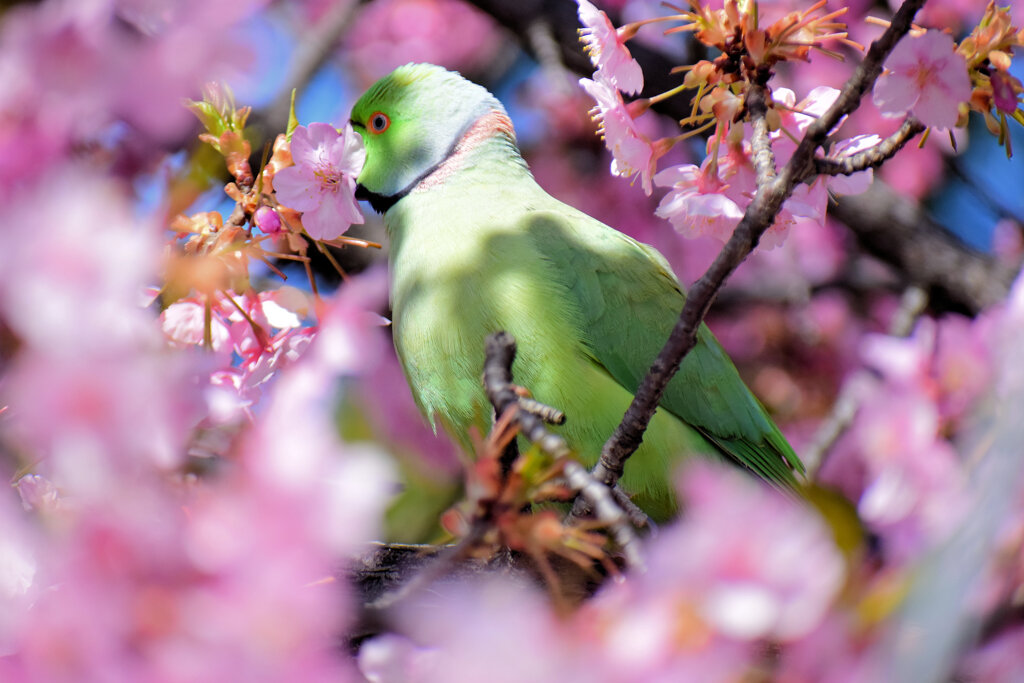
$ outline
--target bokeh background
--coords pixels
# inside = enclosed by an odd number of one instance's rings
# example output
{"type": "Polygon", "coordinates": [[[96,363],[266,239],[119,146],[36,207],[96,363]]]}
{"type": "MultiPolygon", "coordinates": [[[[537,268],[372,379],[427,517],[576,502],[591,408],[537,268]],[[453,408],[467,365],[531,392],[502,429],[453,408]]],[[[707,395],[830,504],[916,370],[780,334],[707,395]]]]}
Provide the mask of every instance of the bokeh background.
{"type": "MultiPolygon", "coordinates": [[[[685,239],[653,214],[660,197],[609,173],[610,161],[577,81],[590,64],[579,49],[574,1],[342,0],[49,0],[0,3],[0,392],[0,464],[12,487],[0,498],[0,681],[429,680],[817,680],[1018,680],[1024,665],[1024,487],[1020,470],[1022,286],[1010,290],[1024,252],[1024,168],[976,121],[953,137],[936,131],[883,166],[871,194],[835,200],[827,224],[797,223],[782,246],[755,252],[722,290],[707,321],[813,472],[812,506],[797,508],[731,473],[697,469],[680,477],[689,512],[651,541],[650,574],[611,586],[575,615],[555,614],[541,589],[516,583],[474,584],[404,613],[361,652],[347,636],[365,613],[339,567],[374,542],[445,541],[438,516],[461,496],[465,458],[417,414],[377,312],[386,317],[386,234],[372,210],[348,234],[382,242],[384,250],[349,247],[334,252],[348,279],[315,254],[312,265],[323,302],[315,302],[303,267],[277,260],[288,282],[254,261],[243,303],[271,337],[263,354],[247,321],[226,307],[215,350],[202,349],[203,301],[166,299],[167,256],[185,243],[169,229],[176,215],[232,211],[223,159],[197,137],[202,130],[182,102],[201,97],[204,82],[224,82],[252,113],[246,130],[256,170],[287,123],[292,89],[299,121],[344,124],[353,101],[376,79],[411,60],[442,64],[490,88],[508,107],[526,160],[548,192],[664,252],[684,285],[697,280],[721,246],[711,238],[685,239]]],[[[647,70],[647,97],[675,84],[669,68],[708,56],[686,33],[663,36],[658,24],[643,28],[630,45],[647,70]]],[[[825,57],[780,69],[778,82],[802,97],[816,85],[842,86],[859,56],[845,47],[846,62],[825,57]]],[[[965,36],[986,8],[975,0],[930,0],[918,22],[965,36]]],[[[890,16],[890,3],[850,0],[845,18],[852,38],[867,45],[882,29],[864,18],[890,16]]],[[[867,100],[839,132],[887,134],[897,126],[867,100]]],[[[667,13],[655,0],[597,2],[619,23],[667,13]]],[[[671,134],[686,98],[671,100],[640,120],[650,136],[671,134]]],[[[664,163],[701,163],[704,142],[696,137],[664,163]]],[[[775,12],[807,7],[797,0],[761,4],[775,12]]],[[[1011,148],[1024,154],[1024,134],[1011,122],[1011,148]]],[[[1020,2],[1010,2],[1012,17],[1024,23],[1020,2]]]]}

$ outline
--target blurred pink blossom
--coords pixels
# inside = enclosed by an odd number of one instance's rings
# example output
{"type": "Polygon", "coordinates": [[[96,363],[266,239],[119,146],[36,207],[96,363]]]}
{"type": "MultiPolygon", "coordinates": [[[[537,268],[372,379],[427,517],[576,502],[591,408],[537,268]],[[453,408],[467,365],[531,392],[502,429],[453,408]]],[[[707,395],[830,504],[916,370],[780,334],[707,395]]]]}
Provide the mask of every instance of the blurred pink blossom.
{"type": "Polygon", "coordinates": [[[365,160],[365,151],[361,136],[356,135],[349,124],[340,134],[330,123],[312,123],[308,127],[300,126],[294,130],[291,140],[291,152],[295,165],[278,171],[273,178],[278,201],[285,206],[302,212],[302,221],[307,233],[314,239],[333,239],[346,231],[351,224],[360,224],[364,220],[355,197],[355,181],[365,160]]]}
{"type": "Polygon", "coordinates": [[[135,2],[107,0],[68,2],[52,0],[5,11],[0,29],[0,78],[5,84],[0,96],[0,166],[0,193],[37,175],[77,144],[106,146],[116,125],[122,140],[145,139],[145,143],[114,146],[113,153],[141,153],[149,160],[164,152],[152,142],[174,140],[185,133],[191,117],[180,104],[183,98],[197,95],[202,82],[225,77],[246,69],[246,48],[229,29],[238,21],[264,5],[267,0],[245,0],[223,7],[198,0],[135,2]]]}
{"type": "Polygon", "coordinates": [[[368,85],[400,65],[410,62],[424,62],[436,64],[468,74],[484,70],[496,53],[505,46],[502,33],[491,17],[470,4],[456,0],[379,0],[375,2],[362,4],[345,41],[345,59],[351,62],[364,84],[368,85]]]}
{"type": "Polygon", "coordinates": [[[577,0],[579,18],[585,28],[580,30],[581,38],[585,45],[585,49],[596,69],[595,79],[607,82],[626,94],[637,94],[643,89],[643,73],[639,64],[634,60],[625,44],[624,36],[613,26],[607,15],[586,0],[577,0]]]}
{"type": "MultiPolygon", "coordinates": [[[[972,24],[976,24],[982,15],[985,5],[974,0],[930,0],[922,8],[915,17],[915,23],[921,26],[942,30],[952,30],[953,34],[969,31],[972,24]]],[[[898,8],[900,3],[896,0],[888,0],[889,7],[894,11],[898,8]]]]}
{"type": "Polygon", "coordinates": [[[958,671],[959,679],[989,683],[1014,683],[1020,679],[1021,670],[1024,671],[1024,628],[1018,625],[1006,629],[995,637],[981,643],[979,648],[968,653],[963,659],[958,671]]]}
{"type": "Polygon", "coordinates": [[[391,633],[385,633],[366,640],[361,644],[358,655],[358,668],[369,683],[412,683],[425,680],[429,672],[438,665],[433,660],[436,650],[432,648],[419,646],[407,637],[391,633]]]}
{"type": "Polygon", "coordinates": [[[138,352],[113,355],[75,357],[28,350],[21,352],[8,371],[2,393],[12,406],[8,430],[23,444],[33,448],[37,458],[49,458],[60,475],[56,482],[62,487],[81,487],[80,495],[104,496],[119,470],[146,467],[170,468],[181,465],[190,428],[200,419],[202,402],[184,357],[162,358],[158,353],[138,352]]]}
{"type": "MultiPolygon", "coordinates": [[[[172,343],[185,346],[198,346],[204,343],[206,307],[198,299],[180,300],[165,308],[161,315],[161,326],[164,333],[172,343]]],[[[211,310],[210,323],[210,340],[214,351],[225,349],[230,340],[230,327],[220,311],[211,310]]]]}
{"type": "Polygon", "coordinates": [[[959,116],[958,105],[971,97],[971,86],[965,58],[955,51],[955,44],[948,34],[937,31],[929,31],[920,36],[906,35],[900,40],[884,64],[886,71],[874,85],[873,100],[885,116],[900,117],[910,112],[928,126],[944,129],[953,127],[959,116]]]}
{"type": "Polygon", "coordinates": [[[608,680],[600,674],[603,658],[600,648],[592,648],[587,658],[567,626],[560,621],[543,595],[529,583],[498,577],[486,577],[480,580],[434,586],[429,599],[421,599],[402,609],[401,623],[409,641],[386,635],[370,641],[368,650],[359,654],[359,665],[366,678],[384,683],[475,683],[486,680],[496,683],[519,683],[523,681],[608,680]]]}
{"type": "Polygon", "coordinates": [[[38,591],[36,578],[39,570],[38,550],[33,527],[14,501],[15,497],[7,490],[0,495],[0,676],[4,673],[2,663],[8,655],[17,650],[17,637],[23,627],[24,616],[37,597],[38,591]]]}
{"type": "Polygon", "coordinates": [[[19,479],[14,485],[21,499],[23,507],[27,510],[33,509],[45,511],[53,511],[59,508],[61,504],[59,491],[53,483],[40,475],[28,474],[19,479]]]}
{"type": "Polygon", "coordinates": [[[1024,232],[1022,232],[1022,226],[1012,219],[1004,218],[996,223],[993,229],[993,242],[992,251],[1001,262],[1010,265],[1020,263],[1024,254],[1024,232]]]}
{"type": "Polygon", "coordinates": [[[668,595],[691,604],[700,618],[724,636],[742,640],[765,638],[787,641],[804,636],[819,623],[843,584],[846,572],[843,560],[827,528],[814,511],[735,472],[702,464],[693,464],[684,471],[680,493],[686,512],[681,523],[664,531],[650,547],[648,575],[636,578],[653,595],[668,595]]]}
{"type": "Polygon", "coordinates": [[[843,611],[835,611],[827,616],[812,633],[782,649],[778,668],[775,673],[775,680],[791,683],[855,683],[886,680],[876,653],[877,639],[874,633],[865,628],[856,614],[843,611]]]}
{"type": "Polygon", "coordinates": [[[155,226],[132,217],[129,197],[112,182],[103,182],[75,167],[53,168],[50,182],[62,186],[62,203],[52,202],[51,185],[24,192],[19,200],[8,205],[9,229],[0,234],[0,309],[8,323],[28,345],[54,353],[77,356],[155,341],[151,318],[138,304],[139,295],[156,272],[160,247],[155,226]]]}

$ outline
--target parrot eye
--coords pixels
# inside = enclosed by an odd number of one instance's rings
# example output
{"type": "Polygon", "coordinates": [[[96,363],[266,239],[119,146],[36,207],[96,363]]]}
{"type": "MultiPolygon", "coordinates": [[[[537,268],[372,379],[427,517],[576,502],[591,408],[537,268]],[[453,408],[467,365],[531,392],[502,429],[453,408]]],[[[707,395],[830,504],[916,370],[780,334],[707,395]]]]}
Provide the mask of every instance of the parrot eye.
{"type": "Polygon", "coordinates": [[[371,130],[375,133],[383,133],[390,125],[390,120],[388,116],[382,112],[375,112],[371,117],[369,122],[371,130]]]}

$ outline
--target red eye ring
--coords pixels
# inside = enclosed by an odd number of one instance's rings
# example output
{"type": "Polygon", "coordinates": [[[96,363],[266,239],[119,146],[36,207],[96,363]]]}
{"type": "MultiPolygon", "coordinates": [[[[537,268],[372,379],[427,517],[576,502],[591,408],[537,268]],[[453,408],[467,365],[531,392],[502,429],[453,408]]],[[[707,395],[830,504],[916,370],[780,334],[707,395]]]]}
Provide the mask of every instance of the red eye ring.
{"type": "Polygon", "coordinates": [[[372,133],[379,134],[385,132],[389,127],[391,122],[389,117],[382,112],[378,111],[373,113],[369,119],[369,128],[372,133]]]}

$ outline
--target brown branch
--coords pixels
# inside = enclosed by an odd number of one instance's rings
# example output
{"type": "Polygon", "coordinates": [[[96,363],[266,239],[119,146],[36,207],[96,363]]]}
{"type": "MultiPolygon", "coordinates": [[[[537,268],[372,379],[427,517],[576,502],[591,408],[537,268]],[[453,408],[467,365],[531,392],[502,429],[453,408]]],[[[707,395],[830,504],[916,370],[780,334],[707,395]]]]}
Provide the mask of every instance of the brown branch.
{"type": "Polygon", "coordinates": [[[871,44],[866,55],[845,85],[834,103],[824,114],[809,125],[787,167],[793,183],[802,181],[814,175],[814,152],[824,144],[825,140],[842,118],[850,114],[858,107],[863,96],[873,85],[881,73],[885,59],[898,42],[909,30],[914,16],[926,0],[905,0],[882,35],[871,44]]]}
{"type": "Polygon", "coordinates": [[[768,103],[771,98],[765,85],[759,84],[753,84],[749,88],[746,100],[746,107],[750,117],[753,131],[751,141],[752,159],[756,175],[756,183],[758,187],[767,186],[776,176],[776,161],[771,145],[770,133],[767,119],[768,103]]]}
{"type": "Polygon", "coordinates": [[[645,567],[643,559],[639,551],[640,544],[631,524],[631,520],[612,495],[613,491],[596,480],[585,467],[575,460],[566,460],[564,467],[564,476],[571,489],[578,492],[581,499],[585,500],[597,519],[608,527],[617,545],[621,548],[626,561],[626,565],[636,571],[644,571],[645,567]]]}
{"type": "Polygon", "coordinates": [[[871,148],[852,155],[841,157],[815,158],[815,172],[820,175],[849,175],[872,168],[877,168],[903,148],[908,141],[925,130],[925,126],[914,117],[908,117],[899,128],[887,138],[871,148]]]}
{"type": "MultiPolygon", "coordinates": [[[[913,16],[925,0],[906,0],[882,36],[871,44],[866,56],[831,107],[809,126],[789,161],[780,174],[770,182],[760,186],[731,237],[707,271],[691,289],[682,312],[668,340],[640,385],[622,421],[603,448],[593,476],[611,487],[621,478],[626,461],[639,445],[668,383],[678,369],[684,357],[695,345],[699,326],[724,282],[756,246],[761,236],[769,227],[797,183],[813,175],[815,153],[841,118],[849,114],[857,107],[862,96],[881,73],[883,62],[898,40],[909,30],[913,16]]],[[[747,110],[758,107],[758,90],[753,87],[747,91],[747,110]]]]}
{"type": "Polygon", "coordinates": [[[534,411],[521,409],[519,394],[512,384],[511,367],[516,354],[516,343],[510,334],[502,331],[488,336],[485,343],[484,386],[497,415],[503,415],[512,410],[524,437],[555,458],[566,458],[563,474],[570,488],[586,501],[599,521],[608,527],[617,545],[621,548],[628,567],[642,570],[643,562],[639,550],[639,539],[630,523],[630,519],[613,498],[610,491],[593,478],[579,463],[572,459],[571,451],[563,438],[549,431],[543,418],[534,411]]]}
{"type": "Polygon", "coordinates": [[[856,237],[862,249],[894,267],[907,283],[917,285],[928,291],[931,309],[953,310],[972,315],[1005,298],[1016,276],[1018,268],[1005,265],[988,255],[972,250],[926,214],[918,204],[897,194],[877,179],[866,193],[852,197],[840,197],[828,213],[848,226],[856,237]]]}
{"type": "MultiPolygon", "coordinates": [[[[525,410],[520,407],[520,397],[512,383],[511,367],[516,354],[516,342],[507,332],[500,332],[489,335],[485,342],[485,361],[483,377],[484,386],[489,400],[494,408],[496,415],[503,415],[510,409],[515,409],[515,419],[524,437],[536,444],[544,451],[557,458],[570,456],[571,452],[564,439],[548,431],[539,412],[547,414],[561,414],[553,409],[539,411],[534,407],[525,410]]],[[[511,468],[512,463],[508,462],[506,467],[511,468]]],[[[503,456],[502,465],[506,466],[503,456]]]]}

